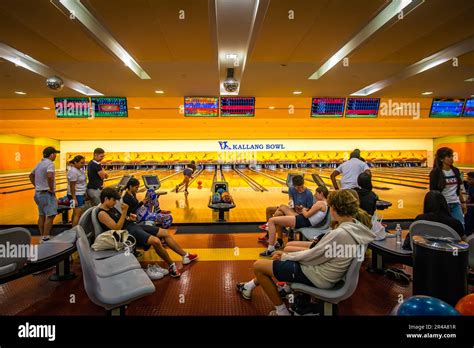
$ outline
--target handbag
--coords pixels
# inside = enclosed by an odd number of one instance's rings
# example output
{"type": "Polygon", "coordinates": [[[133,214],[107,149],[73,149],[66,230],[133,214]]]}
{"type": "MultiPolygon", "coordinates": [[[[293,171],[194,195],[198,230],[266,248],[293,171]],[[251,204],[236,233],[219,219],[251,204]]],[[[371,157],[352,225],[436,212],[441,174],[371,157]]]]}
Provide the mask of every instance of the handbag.
{"type": "Polygon", "coordinates": [[[93,243],[92,248],[95,251],[110,250],[114,250],[118,251],[125,250],[131,253],[133,252],[136,245],[136,240],[133,236],[129,234],[127,230],[108,230],[98,235],[93,243]]]}

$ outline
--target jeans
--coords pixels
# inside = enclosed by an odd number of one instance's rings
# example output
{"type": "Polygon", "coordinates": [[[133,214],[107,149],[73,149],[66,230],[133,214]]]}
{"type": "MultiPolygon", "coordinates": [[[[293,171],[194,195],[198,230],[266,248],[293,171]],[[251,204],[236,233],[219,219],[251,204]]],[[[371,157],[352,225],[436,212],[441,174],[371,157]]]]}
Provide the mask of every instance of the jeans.
{"type": "Polygon", "coordinates": [[[460,221],[464,228],[465,223],[464,220],[464,216],[461,205],[460,203],[448,203],[449,208],[451,216],[456,219],[460,221]]]}

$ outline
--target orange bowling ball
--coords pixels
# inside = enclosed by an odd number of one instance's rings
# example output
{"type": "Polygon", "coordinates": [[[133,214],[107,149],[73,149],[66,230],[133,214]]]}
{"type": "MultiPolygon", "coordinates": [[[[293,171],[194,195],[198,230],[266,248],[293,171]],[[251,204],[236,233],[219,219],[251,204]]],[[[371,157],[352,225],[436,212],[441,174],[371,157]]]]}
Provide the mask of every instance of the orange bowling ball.
{"type": "Polygon", "coordinates": [[[458,302],[455,307],[456,310],[463,315],[472,316],[474,315],[474,293],[472,293],[465,296],[460,300],[458,302]]]}
{"type": "Polygon", "coordinates": [[[202,185],[202,181],[198,181],[197,183],[199,187],[200,186],[202,185]]]}

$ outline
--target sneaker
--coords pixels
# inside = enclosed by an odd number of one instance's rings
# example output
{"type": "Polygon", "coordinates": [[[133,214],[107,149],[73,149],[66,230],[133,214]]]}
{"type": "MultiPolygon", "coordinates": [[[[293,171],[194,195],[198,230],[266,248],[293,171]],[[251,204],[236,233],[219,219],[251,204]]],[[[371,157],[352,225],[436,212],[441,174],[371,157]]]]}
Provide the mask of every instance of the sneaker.
{"type": "Polygon", "coordinates": [[[179,278],[181,275],[180,271],[178,270],[176,266],[170,266],[168,269],[170,276],[174,278],[179,278]]]}
{"type": "Polygon", "coordinates": [[[50,240],[50,236],[42,236],[39,242],[41,244],[45,242],[50,240]]]}
{"type": "Polygon", "coordinates": [[[279,238],[276,243],[275,246],[276,249],[282,249],[284,248],[284,244],[283,240],[279,238]]]}
{"type": "Polygon", "coordinates": [[[269,251],[267,248],[265,251],[259,254],[260,256],[265,257],[269,257],[275,252],[273,251],[269,251]]]}
{"type": "Polygon", "coordinates": [[[150,278],[152,280],[158,280],[163,278],[164,276],[164,274],[156,269],[154,266],[154,265],[149,264],[146,269],[146,273],[150,278]]]}
{"type": "Polygon", "coordinates": [[[237,290],[245,300],[251,300],[251,298],[252,292],[249,290],[245,288],[245,283],[241,282],[236,284],[237,290]]]}
{"type": "Polygon", "coordinates": [[[198,255],[197,254],[193,254],[187,253],[183,258],[183,262],[182,260],[183,265],[186,265],[192,262],[197,260],[198,259],[198,255]]]}
{"type": "Polygon", "coordinates": [[[321,305],[319,304],[314,303],[310,303],[304,306],[298,306],[290,308],[291,312],[296,316],[320,316],[322,312],[321,305]]]}
{"type": "Polygon", "coordinates": [[[270,312],[269,315],[270,316],[291,316],[291,313],[283,314],[277,314],[279,313],[275,310],[274,310],[270,312]]]}
{"type": "Polygon", "coordinates": [[[261,243],[267,243],[268,241],[268,234],[266,234],[262,236],[257,238],[257,241],[261,243]]]}
{"type": "Polygon", "coordinates": [[[161,272],[163,275],[164,276],[168,275],[169,273],[168,269],[160,267],[159,264],[153,264],[151,267],[158,272],[161,272]]]}
{"type": "Polygon", "coordinates": [[[259,229],[266,231],[268,231],[268,223],[266,223],[261,225],[260,224],[259,229]]]}

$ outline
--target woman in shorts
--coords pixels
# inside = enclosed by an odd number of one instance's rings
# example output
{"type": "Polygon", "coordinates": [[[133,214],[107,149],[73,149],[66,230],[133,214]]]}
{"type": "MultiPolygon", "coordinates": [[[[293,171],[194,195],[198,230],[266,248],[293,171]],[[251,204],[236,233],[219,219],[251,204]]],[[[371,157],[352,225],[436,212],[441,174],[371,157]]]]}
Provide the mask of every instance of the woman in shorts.
{"type": "Polygon", "coordinates": [[[79,219],[82,214],[85,203],[86,185],[86,175],[82,169],[85,165],[85,156],[77,155],[69,162],[70,168],[67,174],[67,179],[68,183],[67,190],[67,196],[70,201],[74,201],[73,208],[72,222],[72,226],[77,226],[79,219]]]}
{"type": "Polygon", "coordinates": [[[196,165],[194,160],[187,164],[187,165],[183,172],[184,177],[182,182],[176,186],[175,190],[177,194],[179,191],[180,186],[185,185],[185,191],[184,189],[185,195],[189,193],[187,189],[188,189],[189,182],[193,175],[196,170],[196,165]]]}

